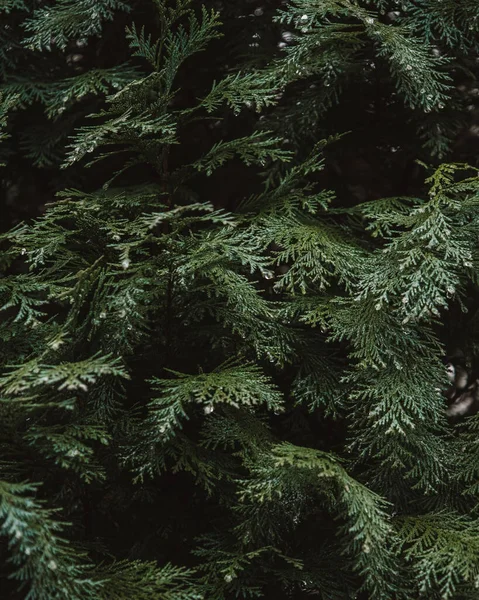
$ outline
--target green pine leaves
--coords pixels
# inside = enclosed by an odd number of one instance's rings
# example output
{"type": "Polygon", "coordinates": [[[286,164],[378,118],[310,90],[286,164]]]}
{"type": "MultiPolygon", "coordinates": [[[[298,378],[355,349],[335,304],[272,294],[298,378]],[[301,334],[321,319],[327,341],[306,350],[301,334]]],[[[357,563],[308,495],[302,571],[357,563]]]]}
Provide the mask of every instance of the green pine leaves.
{"type": "Polygon", "coordinates": [[[402,174],[418,157],[417,130],[430,156],[447,152],[461,123],[459,84],[463,54],[474,51],[475,9],[470,2],[452,3],[329,0],[320,2],[291,0],[273,14],[272,6],[200,6],[189,0],[141,2],[52,0],[48,5],[9,0],[0,5],[7,26],[0,26],[1,140],[7,167],[0,176],[6,199],[13,202],[16,182],[38,174],[31,166],[47,166],[41,214],[0,237],[0,532],[7,542],[0,550],[0,577],[13,576],[30,600],[116,600],[162,598],[169,600],[318,597],[332,599],[475,598],[478,578],[477,505],[477,417],[453,427],[446,421],[443,389],[447,384],[441,357],[457,338],[474,359],[479,226],[479,182],[470,166],[457,162],[437,165],[403,185],[402,174]],[[238,50],[234,37],[240,29],[247,42],[238,50]]]}
{"type": "Polygon", "coordinates": [[[83,361],[67,363],[62,363],[55,365],[42,364],[36,360],[25,363],[18,367],[13,369],[1,379],[0,384],[2,390],[7,394],[13,395],[30,391],[41,386],[55,386],[59,391],[66,390],[88,390],[88,385],[96,382],[98,378],[109,375],[127,377],[126,372],[121,367],[118,360],[112,360],[107,356],[89,357],[83,361]]]}
{"type": "Polygon", "coordinates": [[[61,535],[66,526],[53,518],[53,511],[46,508],[32,496],[39,486],[33,484],[15,483],[0,480],[0,506],[1,532],[3,536],[7,536],[13,556],[11,560],[14,570],[13,576],[18,582],[28,586],[27,598],[34,600],[46,600],[55,597],[71,600],[100,598],[99,589],[103,582],[92,576],[89,565],[84,560],[82,553],[72,547],[61,535]]]}
{"type": "Polygon", "coordinates": [[[416,517],[409,517],[398,519],[397,525],[400,544],[404,549],[406,558],[414,570],[416,578],[421,582],[420,591],[424,594],[431,594],[437,588],[443,599],[456,598],[458,589],[467,594],[475,595],[479,580],[479,552],[477,536],[477,521],[457,514],[443,511],[439,513],[416,517]]]}
{"type": "Polygon", "coordinates": [[[109,21],[114,18],[116,11],[130,11],[129,3],[118,0],[82,0],[78,2],[70,0],[60,0],[54,6],[37,8],[33,13],[32,17],[25,22],[25,31],[33,34],[23,42],[32,50],[51,50],[52,45],[58,46],[61,50],[65,48],[69,40],[79,37],[83,38],[100,34],[104,21],[109,21]]]}
{"type": "Polygon", "coordinates": [[[0,506],[1,534],[9,538],[9,547],[15,554],[11,562],[14,570],[13,577],[28,590],[25,597],[31,600],[49,600],[56,598],[63,600],[112,600],[128,600],[133,593],[138,598],[146,600],[154,596],[160,596],[168,600],[201,600],[203,596],[195,590],[191,571],[168,564],[160,568],[154,561],[120,561],[100,566],[96,568],[86,561],[84,553],[80,548],[76,548],[61,536],[65,533],[66,525],[52,518],[55,511],[46,508],[32,496],[40,486],[29,484],[14,484],[0,480],[0,506]]]}

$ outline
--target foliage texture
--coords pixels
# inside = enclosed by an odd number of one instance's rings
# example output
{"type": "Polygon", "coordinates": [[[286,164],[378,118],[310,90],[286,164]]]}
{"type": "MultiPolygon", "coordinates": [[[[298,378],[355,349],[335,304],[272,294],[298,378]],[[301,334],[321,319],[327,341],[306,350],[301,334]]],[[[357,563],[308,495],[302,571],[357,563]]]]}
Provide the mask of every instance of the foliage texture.
{"type": "Polygon", "coordinates": [[[442,358],[459,350],[472,369],[477,368],[479,297],[479,193],[475,119],[479,57],[479,4],[470,0],[299,0],[234,3],[151,0],[0,0],[0,138],[3,229],[0,245],[0,576],[8,598],[32,600],[204,600],[301,598],[382,600],[479,598],[478,416],[448,424],[441,390],[447,385],[442,358]]]}

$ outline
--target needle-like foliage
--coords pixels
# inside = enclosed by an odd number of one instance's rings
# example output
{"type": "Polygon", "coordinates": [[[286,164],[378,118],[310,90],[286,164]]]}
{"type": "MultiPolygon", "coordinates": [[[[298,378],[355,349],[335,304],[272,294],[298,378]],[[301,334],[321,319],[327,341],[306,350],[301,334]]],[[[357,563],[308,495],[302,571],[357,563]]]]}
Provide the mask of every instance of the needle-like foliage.
{"type": "Polygon", "coordinates": [[[477,354],[479,187],[476,169],[459,160],[438,165],[437,157],[452,151],[468,92],[458,78],[477,72],[474,2],[303,0],[225,5],[177,1],[0,1],[0,119],[4,205],[12,216],[0,239],[0,578],[11,600],[205,600],[302,598],[395,600],[476,598],[479,576],[477,416],[451,425],[445,417],[443,354],[459,345],[471,364],[477,354]],[[405,151],[414,174],[410,185],[394,184],[390,164],[399,165],[405,151]],[[35,215],[20,220],[19,198],[35,196],[42,189],[35,215]]]}

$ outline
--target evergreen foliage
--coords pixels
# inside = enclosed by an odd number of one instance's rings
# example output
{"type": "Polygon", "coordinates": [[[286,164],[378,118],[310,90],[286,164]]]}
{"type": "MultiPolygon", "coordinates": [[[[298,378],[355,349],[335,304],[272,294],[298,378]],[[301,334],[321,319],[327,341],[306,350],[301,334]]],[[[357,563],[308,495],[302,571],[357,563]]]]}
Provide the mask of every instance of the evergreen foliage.
{"type": "Polygon", "coordinates": [[[476,2],[297,0],[246,7],[199,4],[187,0],[142,2],[109,0],[3,1],[0,6],[2,184],[5,198],[31,177],[36,186],[49,177],[48,206],[1,234],[0,287],[0,575],[8,598],[34,600],[297,598],[349,599],[478,598],[479,542],[477,531],[477,416],[448,424],[441,389],[447,385],[441,357],[459,347],[473,364],[477,353],[479,238],[479,179],[457,137],[467,118],[478,62],[476,2]],[[356,178],[346,160],[355,155],[387,177],[395,169],[414,168],[410,181],[400,185],[356,178]]]}

